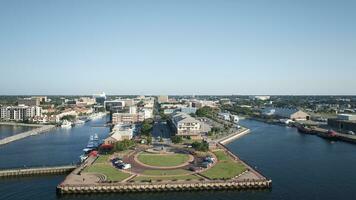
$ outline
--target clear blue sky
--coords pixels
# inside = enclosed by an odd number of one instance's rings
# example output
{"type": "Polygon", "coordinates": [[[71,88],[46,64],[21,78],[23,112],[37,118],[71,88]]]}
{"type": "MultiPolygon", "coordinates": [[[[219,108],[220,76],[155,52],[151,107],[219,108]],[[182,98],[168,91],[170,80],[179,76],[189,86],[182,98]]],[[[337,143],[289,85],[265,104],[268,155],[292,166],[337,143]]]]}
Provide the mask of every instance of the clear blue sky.
{"type": "Polygon", "coordinates": [[[49,0],[38,1],[32,0],[0,0],[0,94],[90,94],[104,91],[110,94],[352,94],[356,95],[356,1],[340,0],[246,0],[242,1],[179,0],[175,1],[163,0],[120,1],[66,0],[53,1],[49,0]]]}

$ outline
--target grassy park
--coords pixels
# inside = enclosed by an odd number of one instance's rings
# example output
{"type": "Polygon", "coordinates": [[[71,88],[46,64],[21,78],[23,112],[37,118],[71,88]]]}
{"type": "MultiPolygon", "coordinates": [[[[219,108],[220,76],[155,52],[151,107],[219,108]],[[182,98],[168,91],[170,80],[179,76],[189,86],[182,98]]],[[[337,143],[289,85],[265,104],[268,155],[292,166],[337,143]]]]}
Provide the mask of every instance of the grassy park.
{"type": "Polygon", "coordinates": [[[176,169],[174,170],[147,170],[143,171],[142,175],[159,176],[167,176],[178,175],[182,175],[190,173],[189,171],[182,169],[176,169]]]}
{"type": "Polygon", "coordinates": [[[229,156],[222,150],[218,150],[213,152],[216,156],[218,160],[218,162],[213,167],[206,171],[202,173],[201,174],[210,179],[227,179],[232,178],[246,171],[246,167],[241,163],[238,162],[234,160],[229,156]]]}
{"type": "Polygon", "coordinates": [[[120,171],[113,167],[108,160],[110,156],[104,155],[101,156],[99,156],[97,160],[91,165],[89,167],[85,168],[83,172],[94,173],[102,174],[106,176],[108,181],[121,181],[129,177],[131,175],[130,174],[120,171]]]}
{"type": "Polygon", "coordinates": [[[182,175],[174,176],[170,175],[172,176],[139,176],[134,178],[134,179],[132,180],[141,182],[158,181],[156,182],[163,181],[175,181],[184,180],[182,181],[191,180],[197,180],[201,179],[197,176],[193,175],[182,175]]]}
{"type": "MultiPolygon", "coordinates": [[[[222,150],[216,150],[211,152],[216,156],[217,160],[216,164],[209,169],[200,173],[203,176],[210,179],[230,179],[235,177],[245,171],[246,171],[245,165],[235,160],[222,150]]],[[[174,181],[197,180],[202,178],[198,176],[190,173],[193,173],[185,169],[146,169],[131,181],[146,182],[174,181]]],[[[137,159],[142,163],[147,165],[161,167],[170,167],[182,165],[189,160],[189,155],[180,153],[168,154],[158,154],[142,152],[137,155],[137,159]]],[[[110,155],[100,155],[91,166],[85,168],[83,172],[102,174],[106,176],[108,181],[121,181],[129,177],[130,174],[119,170],[112,166],[110,162],[110,155]]],[[[204,152],[204,156],[208,155],[209,153],[204,152]]]]}
{"type": "Polygon", "coordinates": [[[185,154],[178,154],[180,153],[174,154],[158,154],[144,153],[140,153],[138,156],[138,160],[143,163],[147,165],[161,167],[171,167],[180,165],[188,161],[189,160],[189,156],[185,154]]]}

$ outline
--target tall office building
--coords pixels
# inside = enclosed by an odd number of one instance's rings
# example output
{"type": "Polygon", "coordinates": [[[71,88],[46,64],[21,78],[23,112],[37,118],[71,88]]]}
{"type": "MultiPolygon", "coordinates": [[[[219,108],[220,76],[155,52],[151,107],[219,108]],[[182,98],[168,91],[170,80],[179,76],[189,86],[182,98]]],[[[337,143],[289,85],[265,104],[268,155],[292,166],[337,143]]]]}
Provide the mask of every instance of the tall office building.
{"type": "Polygon", "coordinates": [[[95,100],[97,104],[104,105],[104,103],[106,100],[106,96],[104,92],[100,94],[94,94],[93,97],[95,100]]]}

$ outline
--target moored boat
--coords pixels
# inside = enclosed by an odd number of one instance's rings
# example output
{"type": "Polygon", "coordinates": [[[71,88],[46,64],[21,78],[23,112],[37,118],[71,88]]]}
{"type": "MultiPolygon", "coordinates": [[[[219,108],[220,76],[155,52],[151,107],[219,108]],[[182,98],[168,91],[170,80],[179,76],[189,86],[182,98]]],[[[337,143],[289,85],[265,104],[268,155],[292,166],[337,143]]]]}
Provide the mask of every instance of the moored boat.
{"type": "Polygon", "coordinates": [[[72,126],[72,122],[71,122],[67,120],[63,120],[62,124],[61,125],[62,128],[71,128],[72,126]]]}
{"type": "Polygon", "coordinates": [[[335,131],[331,130],[327,131],[326,133],[320,132],[317,134],[319,136],[326,139],[333,140],[337,140],[337,133],[335,131]]]}
{"type": "Polygon", "coordinates": [[[308,134],[315,134],[316,133],[313,129],[308,127],[304,125],[301,125],[297,126],[297,128],[298,132],[308,134]]]}

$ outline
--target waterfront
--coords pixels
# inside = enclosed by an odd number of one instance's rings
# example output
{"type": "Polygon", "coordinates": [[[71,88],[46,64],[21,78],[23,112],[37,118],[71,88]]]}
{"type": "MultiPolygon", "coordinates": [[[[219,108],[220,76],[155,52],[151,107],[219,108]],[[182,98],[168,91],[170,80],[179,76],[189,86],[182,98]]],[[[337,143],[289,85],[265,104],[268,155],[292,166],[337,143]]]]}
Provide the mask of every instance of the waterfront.
{"type": "MultiPolygon", "coordinates": [[[[170,193],[118,194],[104,194],[77,196],[64,196],[59,198],[64,199],[143,199],[234,199],[238,198],[244,199],[352,199],[356,193],[353,189],[356,182],[356,176],[353,172],[353,167],[356,163],[354,153],[356,149],[355,145],[342,142],[331,142],[315,136],[299,134],[296,129],[247,120],[242,120],[241,124],[251,129],[251,133],[227,145],[231,150],[253,167],[257,166],[258,170],[273,180],[272,190],[256,191],[214,191],[170,193]]],[[[0,199],[29,199],[34,196],[38,199],[56,199],[55,188],[64,178],[64,176],[44,176],[35,177],[0,179],[0,199]],[[22,192],[17,192],[20,187],[22,192]]],[[[44,137],[48,135],[51,144],[57,143],[56,151],[51,150],[51,145],[46,145],[44,155],[37,150],[34,156],[37,164],[42,162],[49,161],[46,152],[52,152],[52,162],[58,164],[67,164],[78,158],[76,154],[81,153],[82,146],[86,144],[89,134],[78,130],[78,135],[84,135],[77,141],[69,140],[58,142],[55,133],[52,138],[47,134],[31,137],[8,145],[24,142],[22,146],[30,146],[36,144],[32,142],[28,145],[25,141],[39,137],[44,137]],[[67,144],[72,150],[66,150],[67,144]]],[[[0,149],[0,160],[6,160],[16,156],[17,163],[30,163],[18,148],[19,153],[14,153],[14,146],[9,149],[5,146],[0,149]]],[[[81,129],[87,129],[91,124],[87,124],[81,129]]],[[[0,163],[4,167],[4,161],[0,163]]]]}
{"type": "Polygon", "coordinates": [[[102,140],[109,134],[109,128],[101,127],[92,127],[93,125],[98,124],[103,125],[107,120],[107,118],[103,118],[86,123],[69,129],[63,128],[57,128],[45,133],[20,140],[1,146],[0,147],[0,169],[24,167],[25,166],[41,166],[66,165],[77,162],[79,160],[79,156],[83,153],[82,150],[86,145],[91,134],[97,133],[102,140]]]}

